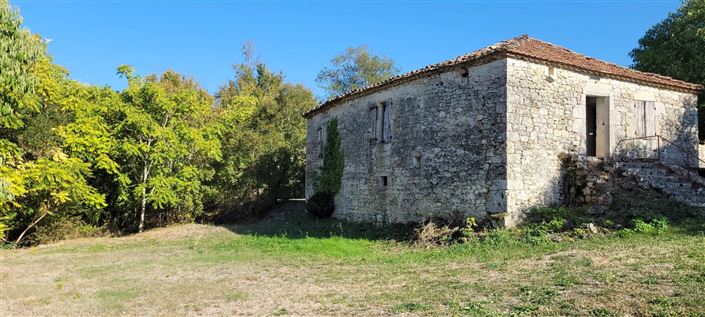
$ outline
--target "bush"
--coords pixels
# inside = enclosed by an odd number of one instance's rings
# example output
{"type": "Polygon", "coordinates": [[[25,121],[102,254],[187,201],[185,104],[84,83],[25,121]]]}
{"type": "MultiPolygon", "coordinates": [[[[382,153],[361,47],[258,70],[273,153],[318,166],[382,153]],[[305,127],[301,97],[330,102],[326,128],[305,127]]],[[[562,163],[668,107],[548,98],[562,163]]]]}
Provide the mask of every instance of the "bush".
{"type": "Polygon", "coordinates": [[[326,192],[318,192],[308,199],[306,206],[306,210],[317,217],[323,219],[331,217],[335,209],[334,196],[332,193],[326,192]]]}
{"type": "Polygon", "coordinates": [[[646,222],[640,219],[635,219],[633,222],[633,229],[625,229],[620,232],[620,236],[626,237],[636,234],[659,235],[663,233],[667,230],[669,225],[668,220],[662,217],[658,217],[648,222],[646,222]]]}
{"type": "Polygon", "coordinates": [[[456,219],[452,220],[436,220],[430,219],[423,222],[419,227],[415,229],[414,244],[428,247],[438,245],[450,245],[458,243],[464,243],[469,241],[475,237],[475,231],[478,227],[475,217],[469,217],[461,221],[456,219]]]}
{"type": "Polygon", "coordinates": [[[27,238],[29,244],[33,245],[46,244],[68,239],[73,239],[89,237],[97,237],[105,234],[103,229],[87,223],[80,219],[80,217],[60,217],[53,219],[48,219],[48,221],[41,226],[37,226],[35,231],[27,238]]]}

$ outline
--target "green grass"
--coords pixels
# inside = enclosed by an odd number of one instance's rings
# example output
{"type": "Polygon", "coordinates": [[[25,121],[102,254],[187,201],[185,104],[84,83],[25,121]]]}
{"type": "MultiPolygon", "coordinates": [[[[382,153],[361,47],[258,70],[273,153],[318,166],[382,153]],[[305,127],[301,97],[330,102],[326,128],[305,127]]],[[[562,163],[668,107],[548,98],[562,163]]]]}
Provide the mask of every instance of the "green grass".
{"type": "Polygon", "coordinates": [[[286,214],[279,214],[259,222],[231,227],[188,225],[155,230],[131,237],[86,239],[28,249],[0,251],[0,304],[8,315],[120,315],[346,315],[511,316],[702,316],[705,311],[705,236],[698,221],[691,221],[689,226],[671,225],[658,234],[634,232],[623,236],[616,235],[558,242],[523,240],[508,232],[495,232],[484,241],[439,248],[415,247],[403,241],[409,232],[402,227],[378,228],[367,225],[350,225],[334,220],[316,220],[296,210],[286,214]]]}

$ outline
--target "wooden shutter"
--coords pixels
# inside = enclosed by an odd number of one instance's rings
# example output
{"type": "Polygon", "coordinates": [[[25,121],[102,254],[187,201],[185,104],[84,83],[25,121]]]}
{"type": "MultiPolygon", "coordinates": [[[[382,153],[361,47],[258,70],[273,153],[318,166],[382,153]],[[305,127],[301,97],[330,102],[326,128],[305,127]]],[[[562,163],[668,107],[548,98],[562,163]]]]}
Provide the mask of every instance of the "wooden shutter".
{"type": "Polygon", "coordinates": [[[635,106],[635,119],[636,137],[642,137],[646,136],[645,117],[645,107],[646,101],[636,101],[635,106]]]}
{"type": "Polygon", "coordinates": [[[655,135],[655,103],[652,101],[646,101],[644,108],[644,126],[645,136],[651,136],[655,135]]]}
{"type": "Polygon", "coordinates": [[[318,148],[319,152],[318,155],[320,159],[321,157],[322,159],[324,150],[323,133],[323,128],[321,125],[318,130],[318,148]]]}
{"type": "Polygon", "coordinates": [[[392,108],[392,104],[390,100],[389,102],[388,102],[384,104],[383,115],[383,142],[385,143],[390,142],[392,137],[391,132],[391,128],[392,108]]]}
{"type": "Polygon", "coordinates": [[[371,139],[376,139],[377,137],[377,107],[373,107],[369,109],[369,115],[370,125],[369,136],[367,136],[371,139]]]}

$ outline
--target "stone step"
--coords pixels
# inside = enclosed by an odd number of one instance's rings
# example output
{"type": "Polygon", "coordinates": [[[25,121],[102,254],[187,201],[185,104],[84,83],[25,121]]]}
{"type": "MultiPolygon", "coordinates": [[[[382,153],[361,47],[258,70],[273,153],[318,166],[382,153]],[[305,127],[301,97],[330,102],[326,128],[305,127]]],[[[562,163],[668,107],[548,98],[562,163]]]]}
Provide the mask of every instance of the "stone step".
{"type": "Polygon", "coordinates": [[[640,182],[649,186],[660,190],[670,195],[672,199],[691,205],[696,206],[705,207],[705,187],[702,182],[692,180],[693,175],[688,176],[678,172],[671,167],[666,167],[655,162],[639,160],[638,161],[620,162],[616,163],[614,167],[619,167],[625,170],[629,174],[638,178],[640,182]]]}
{"type": "Polygon", "coordinates": [[[619,166],[638,167],[652,167],[656,166],[661,167],[663,166],[656,161],[647,161],[635,160],[633,161],[619,162],[615,162],[615,166],[619,166]]]}
{"type": "Polygon", "coordinates": [[[701,207],[705,207],[705,200],[701,199],[695,199],[691,197],[687,196],[673,195],[675,196],[671,196],[671,199],[693,206],[701,207]]]}
{"type": "Polygon", "coordinates": [[[647,176],[665,176],[669,174],[668,170],[664,168],[627,168],[626,170],[630,173],[638,175],[647,176]]]}

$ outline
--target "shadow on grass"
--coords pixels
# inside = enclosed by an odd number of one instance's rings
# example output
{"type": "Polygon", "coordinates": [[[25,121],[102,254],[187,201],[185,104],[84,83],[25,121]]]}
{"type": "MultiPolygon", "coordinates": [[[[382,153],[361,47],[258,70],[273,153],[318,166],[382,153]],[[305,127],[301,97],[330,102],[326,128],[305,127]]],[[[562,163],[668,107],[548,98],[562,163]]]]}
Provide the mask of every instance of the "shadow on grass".
{"type": "Polygon", "coordinates": [[[340,237],[354,239],[379,240],[410,241],[413,236],[415,224],[406,224],[376,225],[372,223],[355,223],[333,218],[327,219],[318,219],[305,211],[305,202],[285,202],[275,208],[263,218],[240,223],[222,225],[235,233],[262,236],[273,236],[297,239],[310,237],[319,238],[340,237]]]}
{"type": "Polygon", "coordinates": [[[700,235],[705,234],[705,208],[691,206],[668,198],[667,194],[653,190],[634,187],[625,190],[616,196],[610,212],[607,216],[616,219],[622,218],[628,221],[635,219],[650,220],[662,217],[666,218],[674,228],[682,233],[692,235],[700,235]]]}

